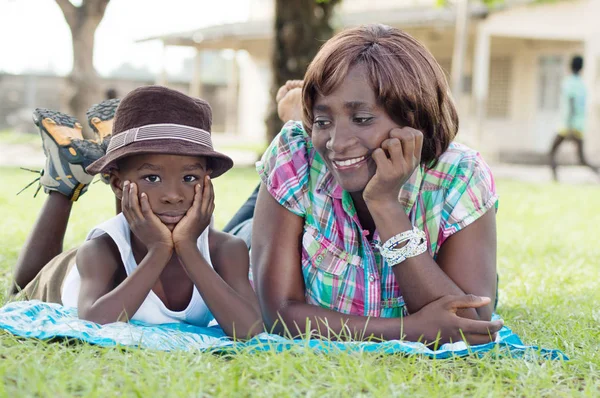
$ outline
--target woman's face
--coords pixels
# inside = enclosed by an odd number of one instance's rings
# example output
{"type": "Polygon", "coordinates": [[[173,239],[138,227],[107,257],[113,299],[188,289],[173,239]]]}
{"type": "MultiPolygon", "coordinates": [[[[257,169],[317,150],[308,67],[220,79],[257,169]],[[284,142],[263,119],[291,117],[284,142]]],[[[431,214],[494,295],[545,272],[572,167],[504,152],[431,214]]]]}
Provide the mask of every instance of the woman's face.
{"type": "Polygon", "coordinates": [[[348,74],[339,86],[332,92],[326,96],[317,95],[313,106],[314,121],[312,133],[312,140],[316,150],[320,154],[339,185],[348,192],[361,192],[376,172],[376,165],[370,154],[375,150],[380,147],[383,141],[388,138],[391,130],[398,126],[377,102],[374,91],[370,84],[369,78],[363,65],[356,65],[350,69],[348,74]]]}

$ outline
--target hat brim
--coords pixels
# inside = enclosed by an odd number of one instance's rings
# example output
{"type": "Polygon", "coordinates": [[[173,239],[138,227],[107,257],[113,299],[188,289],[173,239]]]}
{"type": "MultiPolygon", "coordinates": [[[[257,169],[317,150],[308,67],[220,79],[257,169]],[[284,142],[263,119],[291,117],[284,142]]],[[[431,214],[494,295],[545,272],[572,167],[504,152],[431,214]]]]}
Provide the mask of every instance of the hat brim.
{"type": "Polygon", "coordinates": [[[225,155],[205,146],[185,141],[175,141],[171,139],[159,139],[150,141],[132,143],[108,153],[91,164],[86,168],[86,172],[91,175],[95,175],[101,173],[107,173],[114,169],[118,169],[117,162],[124,158],[137,155],[150,154],[168,154],[185,156],[206,157],[209,161],[208,167],[212,170],[211,177],[215,179],[233,167],[233,160],[225,155]]]}

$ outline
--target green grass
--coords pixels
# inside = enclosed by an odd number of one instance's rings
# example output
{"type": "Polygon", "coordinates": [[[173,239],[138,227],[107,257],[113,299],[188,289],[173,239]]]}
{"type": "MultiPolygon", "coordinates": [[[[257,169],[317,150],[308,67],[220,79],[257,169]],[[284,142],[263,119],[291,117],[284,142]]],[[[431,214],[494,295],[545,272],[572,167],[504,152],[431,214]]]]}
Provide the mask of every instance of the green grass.
{"type": "Polygon", "coordinates": [[[38,133],[18,133],[11,131],[0,131],[0,145],[13,145],[17,144],[22,145],[29,145],[41,148],[41,141],[38,133]]]}
{"type": "Polygon", "coordinates": [[[217,149],[226,153],[233,151],[243,151],[254,152],[259,156],[267,150],[268,143],[264,142],[246,142],[238,144],[227,144],[222,146],[217,149]]]}
{"type": "MultiPolygon", "coordinates": [[[[561,349],[572,359],[568,362],[483,358],[473,358],[437,361],[411,357],[353,354],[323,355],[305,351],[218,356],[196,352],[176,353],[100,348],[82,344],[70,345],[18,339],[0,331],[0,396],[66,396],[70,395],[113,396],[201,396],[210,395],[233,396],[291,396],[296,395],[323,396],[394,396],[407,395],[431,397],[444,396],[598,396],[600,392],[600,248],[598,242],[600,219],[600,187],[545,184],[536,185],[506,181],[499,181],[501,199],[498,217],[498,266],[500,274],[500,301],[498,311],[526,343],[561,349]]],[[[5,287],[19,250],[44,200],[43,193],[33,200],[30,191],[18,197],[14,195],[32,175],[17,169],[0,168],[2,227],[0,231],[0,287],[5,287]]],[[[75,206],[65,242],[67,248],[80,243],[90,228],[113,214],[113,197],[107,186],[97,183],[75,206]]],[[[216,224],[222,226],[256,185],[257,177],[251,169],[237,169],[215,181],[217,199],[216,224]]]]}

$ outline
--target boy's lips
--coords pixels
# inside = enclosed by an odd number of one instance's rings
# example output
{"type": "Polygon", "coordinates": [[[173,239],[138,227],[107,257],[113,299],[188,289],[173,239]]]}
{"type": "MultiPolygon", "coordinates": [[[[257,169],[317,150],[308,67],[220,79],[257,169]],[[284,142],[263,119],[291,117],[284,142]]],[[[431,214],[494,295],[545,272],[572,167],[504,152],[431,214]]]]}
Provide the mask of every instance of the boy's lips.
{"type": "Polygon", "coordinates": [[[165,224],[177,224],[185,215],[185,213],[160,213],[155,215],[165,224]]]}

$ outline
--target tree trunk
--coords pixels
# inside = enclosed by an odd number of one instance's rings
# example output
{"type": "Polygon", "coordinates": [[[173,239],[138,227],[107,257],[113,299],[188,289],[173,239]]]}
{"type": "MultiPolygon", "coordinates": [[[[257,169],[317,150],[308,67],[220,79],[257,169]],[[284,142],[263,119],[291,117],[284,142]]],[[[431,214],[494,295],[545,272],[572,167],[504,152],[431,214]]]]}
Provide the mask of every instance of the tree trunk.
{"type": "Polygon", "coordinates": [[[86,111],[90,106],[103,100],[100,89],[98,76],[93,64],[93,59],[94,37],[97,26],[97,24],[87,22],[79,26],[72,30],[73,40],[73,68],[68,78],[73,94],[69,102],[70,113],[77,118],[84,127],[84,136],[89,136],[91,132],[87,123],[86,111]]]}
{"type": "Polygon", "coordinates": [[[94,45],[95,33],[105,13],[106,8],[110,0],[82,0],[81,5],[76,7],[68,0],[56,0],[70,28],[72,36],[73,58],[73,68],[68,79],[73,93],[69,103],[69,113],[76,117],[83,126],[84,137],[90,137],[94,136],[89,127],[87,121],[86,111],[90,106],[103,100],[100,90],[99,79],[93,64],[94,45]]]}
{"type": "Polygon", "coordinates": [[[307,67],[314,57],[323,43],[333,35],[334,31],[330,23],[334,6],[342,0],[330,0],[326,2],[317,2],[317,0],[275,0],[275,38],[272,59],[272,71],[271,104],[266,122],[267,126],[267,133],[269,141],[273,139],[281,129],[282,124],[277,115],[277,109],[274,99],[278,89],[288,80],[302,79],[307,67]]]}

